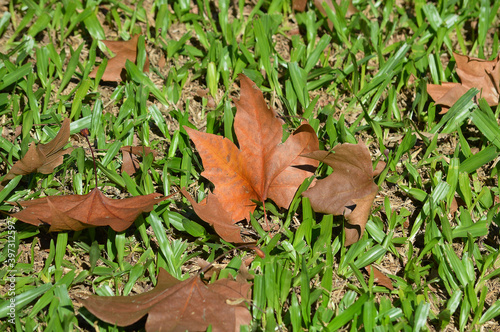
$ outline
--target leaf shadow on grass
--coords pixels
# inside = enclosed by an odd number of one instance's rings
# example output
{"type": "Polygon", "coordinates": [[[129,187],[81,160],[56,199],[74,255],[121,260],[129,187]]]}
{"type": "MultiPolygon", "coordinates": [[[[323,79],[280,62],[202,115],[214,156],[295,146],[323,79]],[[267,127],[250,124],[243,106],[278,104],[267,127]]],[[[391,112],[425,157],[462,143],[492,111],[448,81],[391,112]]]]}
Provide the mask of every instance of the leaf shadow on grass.
{"type": "Polygon", "coordinates": [[[106,323],[100,320],[91,313],[83,306],[78,309],[78,313],[76,316],[78,320],[79,326],[82,330],[86,330],[91,331],[95,329],[95,326],[90,324],[89,321],[94,322],[99,321],[99,325],[102,329],[109,330],[115,330],[126,332],[145,331],[145,326],[148,315],[146,315],[139,320],[133,324],[125,327],[117,327],[111,324],[106,323]]]}

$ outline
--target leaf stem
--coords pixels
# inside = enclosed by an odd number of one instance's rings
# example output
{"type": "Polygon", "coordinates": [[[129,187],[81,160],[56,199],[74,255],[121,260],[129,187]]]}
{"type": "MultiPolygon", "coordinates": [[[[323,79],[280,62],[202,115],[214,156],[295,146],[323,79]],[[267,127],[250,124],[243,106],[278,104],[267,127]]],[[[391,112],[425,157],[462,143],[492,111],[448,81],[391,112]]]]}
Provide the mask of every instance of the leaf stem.
{"type": "Polygon", "coordinates": [[[97,171],[95,158],[93,150],[88,137],[89,135],[89,130],[86,128],[85,128],[80,131],[80,133],[83,137],[84,136],[88,144],[92,155],[94,171],[95,181],[95,187],[97,188],[98,186],[97,171]]]}
{"type": "Polygon", "coordinates": [[[266,209],[265,205],[265,201],[262,202],[263,206],[263,209],[265,225],[266,229],[265,229],[266,231],[270,231],[271,228],[270,227],[268,222],[266,209]]]}

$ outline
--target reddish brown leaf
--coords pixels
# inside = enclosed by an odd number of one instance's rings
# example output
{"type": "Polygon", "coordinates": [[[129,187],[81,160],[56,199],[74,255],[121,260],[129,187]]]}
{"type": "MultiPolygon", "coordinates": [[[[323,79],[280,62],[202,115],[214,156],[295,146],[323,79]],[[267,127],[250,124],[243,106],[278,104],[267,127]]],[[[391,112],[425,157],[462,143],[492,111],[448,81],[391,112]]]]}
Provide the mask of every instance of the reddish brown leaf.
{"type": "Polygon", "coordinates": [[[266,255],[265,255],[264,251],[259,248],[256,246],[250,246],[247,248],[254,250],[257,255],[261,258],[264,259],[266,255]]]}
{"type": "Polygon", "coordinates": [[[118,200],[110,199],[105,196],[96,188],[88,194],[84,195],[50,196],[28,201],[18,202],[24,209],[16,213],[10,215],[24,222],[38,226],[44,224],[50,224],[49,231],[80,230],[86,228],[100,226],[109,226],[118,232],[125,230],[133,223],[140,213],[145,212],[149,212],[153,209],[154,205],[167,198],[156,199],[162,195],[155,193],[143,196],[139,196],[118,200]]]}
{"type": "Polygon", "coordinates": [[[375,177],[381,174],[385,168],[387,166],[385,162],[381,160],[379,160],[376,166],[376,167],[373,172],[373,176],[375,177]]]}
{"type": "Polygon", "coordinates": [[[301,12],[305,11],[306,6],[307,4],[307,0],[293,0],[292,6],[294,10],[301,12]]]}
{"type": "Polygon", "coordinates": [[[82,301],[84,305],[90,312],[103,321],[120,326],[125,326],[133,324],[147,314],[146,331],[204,331],[211,325],[213,331],[239,331],[241,325],[249,325],[252,318],[244,302],[251,299],[250,291],[251,283],[241,283],[227,279],[219,279],[214,283],[205,285],[198,275],[181,282],[169,274],[164,269],[160,268],[157,285],[152,291],[134,296],[94,296],[82,301]]]}
{"type": "Polygon", "coordinates": [[[460,55],[453,52],[457,67],[456,71],[462,83],[445,82],[440,85],[430,84],[427,85],[427,91],[436,104],[442,106],[442,113],[446,113],[451,106],[464,94],[472,87],[480,89],[480,96],[485,98],[490,106],[498,105],[499,100],[500,68],[499,63],[500,59],[500,55],[492,61],[488,61],[481,59],[460,55]]]}
{"type": "Polygon", "coordinates": [[[198,257],[195,260],[195,264],[199,266],[201,270],[200,270],[206,280],[212,280],[213,277],[217,279],[221,270],[222,269],[215,266],[207,261],[198,257]]]}
{"type": "Polygon", "coordinates": [[[162,69],[166,66],[166,58],[164,53],[162,52],[160,56],[159,63],[158,61],[158,66],[161,70],[162,69]]]}
{"type": "Polygon", "coordinates": [[[228,212],[224,210],[217,198],[214,194],[209,194],[207,198],[200,203],[197,203],[183,187],[180,191],[190,202],[197,215],[212,226],[220,237],[226,241],[230,242],[239,243],[244,242],[240,234],[240,228],[233,223],[235,223],[228,212]]]}
{"type": "Polygon", "coordinates": [[[124,171],[130,175],[134,175],[138,171],[140,167],[140,163],[138,157],[139,156],[146,156],[152,152],[154,159],[157,155],[156,151],[151,150],[149,147],[141,146],[125,146],[120,149],[123,155],[123,161],[121,170],[122,174],[124,171]]]}
{"type": "Polygon", "coordinates": [[[346,238],[345,245],[350,245],[358,241],[363,234],[373,201],[378,190],[378,186],[373,181],[374,172],[373,172],[370,154],[366,146],[362,143],[354,144],[345,143],[335,147],[332,152],[322,151],[315,151],[304,156],[323,162],[333,168],[333,173],[324,179],[318,180],[314,186],[306,191],[301,195],[309,198],[313,209],[317,212],[338,215],[344,215],[349,223],[345,228],[346,238]]]}
{"type": "MultiPolygon", "coordinates": [[[[123,76],[125,69],[126,60],[129,60],[135,63],[137,56],[137,46],[139,35],[135,35],[129,41],[112,41],[104,40],[102,41],[110,50],[117,55],[109,60],[101,80],[104,81],[113,81],[118,82],[122,81],[123,76]]],[[[149,72],[149,59],[146,55],[146,59],[144,67],[144,72],[149,72]]],[[[97,66],[89,75],[89,77],[95,78],[98,68],[97,66]]]]}
{"type": "Polygon", "coordinates": [[[365,267],[365,270],[369,273],[374,275],[374,281],[378,284],[392,290],[394,289],[391,279],[389,278],[383,273],[372,265],[370,265],[365,267]]]}
{"type": "Polygon", "coordinates": [[[459,205],[458,204],[457,200],[454,196],[449,207],[449,214],[450,214],[454,216],[458,210],[459,205]]]}
{"type": "MultiPolygon", "coordinates": [[[[240,146],[239,148],[229,140],[220,136],[203,133],[184,127],[195,144],[202,159],[205,169],[202,175],[215,185],[214,194],[209,194],[208,199],[215,196],[221,207],[228,213],[232,224],[243,219],[249,220],[249,216],[256,207],[252,200],[264,202],[268,197],[281,207],[288,207],[298,187],[308,176],[312,176],[319,163],[300,156],[318,149],[319,144],[317,137],[312,127],[305,122],[282,144],[282,127],[283,121],[278,118],[273,110],[268,108],[261,92],[247,76],[240,75],[241,92],[239,101],[235,102],[237,109],[234,124],[234,129],[240,146]]],[[[198,216],[207,221],[203,215],[198,216]]]]}
{"type": "Polygon", "coordinates": [[[121,173],[126,173],[130,175],[134,175],[139,169],[140,162],[139,161],[138,157],[126,151],[121,153],[123,154],[121,173]]]}
{"type": "Polygon", "coordinates": [[[46,144],[40,144],[36,145],[30,144],[28,151],[22,159],[16,162],[4,178],[3,177],[2,184],[18,175],[24,175],[36,172],[44,174],[48,174],[53,172],[55,167],[59,166],[63,161],[63,156],[71,152],[73,148],[63,149],[63,148],[68,142],[70,134],[70,119],[65,119],[62,124],[61,128],[55,138],[46,144]]]}

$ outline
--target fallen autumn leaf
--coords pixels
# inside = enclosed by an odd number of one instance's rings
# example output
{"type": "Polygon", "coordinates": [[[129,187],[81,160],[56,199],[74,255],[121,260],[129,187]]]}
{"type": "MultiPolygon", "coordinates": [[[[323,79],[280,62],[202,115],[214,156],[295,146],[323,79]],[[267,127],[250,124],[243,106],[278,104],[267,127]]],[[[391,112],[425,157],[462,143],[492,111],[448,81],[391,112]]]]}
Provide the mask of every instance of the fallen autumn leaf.
{"type": "Polygon", "coordinates": [[[185,189],[181,188],[180,192],[188,199],[197,215],[212,226],[220,237],[226,241],[236,243],[244,242],[241,236],[239,227],[235,225],[229,213],[221,205],[217,198],[214,194],[210,195],[200,203],[197,203],[185,189]]]}
{"type": "Polygon", "coordinates": [[[119,149],[121,150],[123,155],[123,161],[121,171],[122,173],[125,172],[132,176],[138,171],[140,167],[140,163],[138,157],[139,156],[145,156],[151,153],[153,154],[153,158],[157,157],[157,152],[148,147],[142,146],[124,146],[119,149]]]}
{"type": "Polygon", "coordinates": [[[227,279],[220,279],[210,284],[205,284],[198,275],[183,281],[177,280],[166,271],[160,268],[156,287],[150,291],[136,296],[92,296],[82,301],[84,305],[90,312],[103,321],[120,326],[127,326],[133,324],[147,314],[146,331],[204,331],[211,325],[213,331],[240,331],[240,325],[249,325],[252,319],[251,315],[244,302],[251,300],[251,284],[239,282],[227,279]]]}
{"type": "Polygon", "coordinates": [[[500,77],[500,68],[499,63],[500,59],[500,55],[493,60],[489,61],[453,53],[457,67],[456,71],[462,83],[444,82],[440,85],[432,84],[427,84],[427,91],[434,101],[436,105],[441,105],[442,109],[441,113],[446,113],[451,106],[464,94],[470,89],[474,87],[480,90],[480,96],[486,99],[490,106],[498,105],[499,101],[500,77]]]}
{"type": "MultiPolygon", "coordinates": [[[[117,55],[109,60],[101,80],[104,81],[112,81],[119,82],[123,80],[123,73],[125,70],[126,61],[129,60],[134,63],[136,62],[137,54],[137,46],[139,35],[135,35],[129,41],[119,41],[101,40],[110,50],[117,55]]],[[[146,55],[146,61],[144,67],[144,72],[149,72],[149,60],[146,55]]],[[[96,67],[89,75],[89,77],[95,78],[97,73],[98,67],[96,67]]]]}
{"type": "Polygon", "coordinates": [[[71,152],[73,148],[63,149],[63,148],[68,142],[70,134],[70,120],[65,118],[58,133],[51,141],[45,144],[30,144],[28,151],[23,158],[16,162],[10,170],[2,180],[2,184],[18,175],[24,175],[36,172],[44,174],[49,174],[53,172],[55,167],[59,166],[63,161],[63,156],[71,152]]]}
{"type": "MultiPolygon", "coordinates": [[[[234,128],[239,144],[239,148],[227,138],[211,134],[202,133],[190,128],[184,127],[195,144],[200,155],[205,169],[201,174],[215,185],[214,193],[209,193],[207,200],[217,201],[229,216],[225,219],[233,224],[249,217],[256,207],[252,200],[263,202],[269,197],[280,207],[287,208],[291,202],[297,189],[306,177],[312,176],[319,162],[300,156],[318,149],[319,143],[314,129],[305,122],[282,143],[282,128],[283,122],[272,109],[268,108],[261,92],[248,77],[239,74],[241,89],[240,100],[235,102],[237,110],[234,122],[234,128]]],[[[213,216],[200,215],[201,211],[198,207],[198,217],[213,224],[213,216]]]]}
{"type": "Polygon", "coordinates": [[[377,268],[371,265],[367,266],[365,266],[365,270],[371,275],[372,273],[374,277],[374,282],[391,290],[395,289],[394,288],[394,287],[390,278],[389,278],[377,268]]]}
{"type": "Polygon", "coordinates": [[[305,156],[322,162],[333,168],[333,173],[324,179],[318,180],[314,186],[305,191],[302,195],[309,198],[313,209],[317,212],[344,216],[348,222],[345,227],[346,240],[345,245],[350,245],[358,241],[363,234],[373,201],[379,188],[373,181],[374,174],[369,151],[363,143],[353,144],[346,143],[335,146],[331,152],[325,151],[317,151],[304,155],[305,156]]]}
{"type": "Polygon", "coordinates": [[[18,202],[24,209],[16,213],[10,215],[24,222],[37,226],[44,224],[50,224],[49,232],[54,232],[68,230],[76,231],[91,227],[102,226],[109,226],[114,230],[118,232],[125,230],[133,223],[140,213],[145,212],[150,212],[156,204],[168,197],[158,198],[162,194],[155,193],[143,196],[132,197],[119,200],[111,199],[103,195],[98,188],[94,188],[89,194],[83,195],[50,196],[28,201],[18,202]]]}

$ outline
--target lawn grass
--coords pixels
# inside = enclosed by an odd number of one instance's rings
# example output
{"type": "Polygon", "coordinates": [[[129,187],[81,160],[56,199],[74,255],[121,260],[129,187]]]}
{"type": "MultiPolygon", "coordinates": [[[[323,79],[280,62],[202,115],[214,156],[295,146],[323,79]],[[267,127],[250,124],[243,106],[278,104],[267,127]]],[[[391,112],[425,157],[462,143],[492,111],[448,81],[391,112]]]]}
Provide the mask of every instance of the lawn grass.
{"type": "MultiPolygon", "coordinates": [[[[154,286],[160,267],[183,281],[198,270],[197,256],[221,268],[221,277],[234,274],[245,263],[253,276],[252,325],[245,330],[348,330],[353,331],[500,330],[500,236],[498,166],[500,128],[498,124],[499,108],[474,97],[478,90],[470,90],[444,116],[427,94],[426,83],[458,82],[452,52],[493,60],[499,54],[500,1],[353,1],[359,12],[346,19],[346,3],[326,11],[326,17],[310,2],[305,12],[294,12],[290,0],[226,1],[103,1],[99,2],[14,0],[0,6],[0,102],[2,175],[25,154],[31,141],[46,143],[56,135],[63,117],[70,117],[73,151],[53,173],[17,176],[0,193],[0,211],[12,211],[12,202],[62,194],[86,194],[95,187],[93,163],[80,131],[87,127],[97,155],[98,184],[105,194],[114,199],[157,192],[168,195],[185,186],[201,201],[212,185],[200,175],[203,165],[183,126],[225,136],[234,142],[233,121],[236,109],[232,100],[238,95],[237,74],[244,73],[262,90],[267,101],[286,121],[285,132],[292,132],[305,118],[316,131],[323,150],[341,143],[365,142],[372,154],[374,165],[380,160],[388,165],[375,181],[380,187],[362,239],[350,247],[342,246],[342,218],[314,213],[307,198],[299,196],[312,182],[306,179],[288,210],[280,210],[271,202],[266,203],[267,218],[278,227],[270,232],[264,231],[264,209],[258,208],[252,217],[250,236],[266,254],[264,258],[220,240],[210,227],[199,219],[185,199],[177,195],[157,205],[151,213],[141,215],[128,230],[118,233],[107,227],[55,234],[7,217],[0,223],[0,331],[124,331],[98,320],[77,301],[92,294],[104,296],[140,294],[154,286]],[[126,40],[140,33],[137,64],[128,62],[124,82],[106,83],[88,76],[95,66],[106,65],[104,40],[126,40]],[[158,151],[157,158],[142,158],[139,172],[133,177],[120,173],[122,145],[146,145],[158,151]],[[363,267],[373,264],[392,280],[394,291],[378,285],[363,267]],[[10,301],[16,301],[15,319],[8,317],[10,301]],[[149,74],[141,70],[147,54],[151,64],[149,74]],[[225,252],[223,260],[213,261],[225,252]]],[[[320,165],[316,177],[323,178],[332,170],[320,165]]],[[[132,330],[144,330],[144,321],[135,324],[132,330]]]]}

